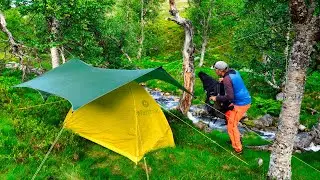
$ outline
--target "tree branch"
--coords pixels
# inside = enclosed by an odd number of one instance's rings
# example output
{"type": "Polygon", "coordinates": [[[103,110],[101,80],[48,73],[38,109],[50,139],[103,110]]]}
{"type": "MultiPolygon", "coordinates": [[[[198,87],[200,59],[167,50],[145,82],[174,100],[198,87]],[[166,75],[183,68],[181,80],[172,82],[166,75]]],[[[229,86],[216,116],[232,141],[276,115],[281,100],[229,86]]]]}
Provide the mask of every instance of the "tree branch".
{"type": "Polygon", "coordinates": [[[175,18],[177,17],[171,18],[173,17],[169,17],[168,20],[172,21],[176,23],[177,23],[177,24],[182,26],[183,24],[183,22],[182,22],[177,19],[175,18]]]}
{"type": "Polygon", "coordinates": [[[0,12],[0,27],[1,31],[3,31],[8,37],[8,41],[10,44],[12,52],[15,56],[19,58],[21,65],[23,62],[23,57],[24,55],[21,49],[23,46],[21,44],[17,43],[12,34],[7,28],[6,25],[7,25],[6,22],[5,17],[1,11],[0,12]]]}
{"type": "Polygon", "coordinates": [[[172,16],[176,16],[178,13],[178,11],[175,5],[175,1],[173,0],[169,0],[170,10],[169,11],[172,16]]]}

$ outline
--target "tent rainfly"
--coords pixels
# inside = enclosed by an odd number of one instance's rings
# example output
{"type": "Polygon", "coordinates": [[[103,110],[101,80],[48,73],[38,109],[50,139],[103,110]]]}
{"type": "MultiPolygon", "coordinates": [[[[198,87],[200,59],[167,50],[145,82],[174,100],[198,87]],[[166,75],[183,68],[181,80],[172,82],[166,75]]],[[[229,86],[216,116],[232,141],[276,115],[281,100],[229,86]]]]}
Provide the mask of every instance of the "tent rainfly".
{"type": "Polygon", "coordinates": [[[145,153],[160,148],[174,146],[174,142],[172,132],[168,123],[164,115],[159,106],[143,87],[141,87],[138,83],[153,79],[158,79],[169,83],[187,92],[188,91],[173,78],[161,67],[152,69],[132,70],[124,70],[96,68],[88,65],[82,61],[77,59],[72,59],[66,63],[36,78],[21,84],[14,87],[28,87],[39,91],[44,99],[45,99],[51,94],[64,98],[70,102],[72,106],[64,121],[64,127],[69,129],[81,136],[103,146],[128,158],[136,163],[141,160],[145,153]]]}

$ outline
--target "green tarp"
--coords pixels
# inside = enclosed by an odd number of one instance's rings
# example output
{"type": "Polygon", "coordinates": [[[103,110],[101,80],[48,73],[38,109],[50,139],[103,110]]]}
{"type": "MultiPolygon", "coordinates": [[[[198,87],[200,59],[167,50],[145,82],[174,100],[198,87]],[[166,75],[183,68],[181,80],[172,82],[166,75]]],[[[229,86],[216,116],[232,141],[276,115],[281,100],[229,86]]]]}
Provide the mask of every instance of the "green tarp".
{"type": "Polygon", "coordinates": [[[69,101],[72,105],[74,111],[98,98],[132,81],[138,82],[138,83],[153,79],[158,79],[169,83],[184,91],[189,92],[173,78],[161,67],[149,69],[135,70],[106,69],[93,67],[88,65],[82,61],[77,59],[72,59],[64,64],[36,78],[16,86],[14,87],[26,87],[36,89],[42,94],[44,98],[48,95],[52,94],[64,98],[69,101]]]}

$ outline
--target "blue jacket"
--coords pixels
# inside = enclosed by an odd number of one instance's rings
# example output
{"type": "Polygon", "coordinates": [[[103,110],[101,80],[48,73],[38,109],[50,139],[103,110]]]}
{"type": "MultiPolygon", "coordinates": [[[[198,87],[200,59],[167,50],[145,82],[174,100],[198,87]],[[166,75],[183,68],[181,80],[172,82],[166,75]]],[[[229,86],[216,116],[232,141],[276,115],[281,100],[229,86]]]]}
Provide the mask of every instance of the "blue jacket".
{"type": "Polygon", "coordinates": [[[230,101],[235,105],[242,106],[247,105],[251,103],[251,97],[238,71],[237,71],[230,69],[224,76],[223,82],[225,87],[226,95],[222,96],[217,96],[217,101],[230,101]]]}

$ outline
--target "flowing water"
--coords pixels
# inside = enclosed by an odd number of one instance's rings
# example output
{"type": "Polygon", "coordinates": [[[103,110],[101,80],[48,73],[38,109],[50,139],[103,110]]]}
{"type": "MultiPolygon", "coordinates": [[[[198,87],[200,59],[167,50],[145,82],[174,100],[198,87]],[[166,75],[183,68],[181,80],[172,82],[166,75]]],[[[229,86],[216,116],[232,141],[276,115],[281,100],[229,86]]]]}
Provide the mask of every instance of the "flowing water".
{"type": "MultiPolygon", "coordinates": [[[[203,111],[203,106],[192,105],[190,108],[189,113],[188,111],[187,116],[193,123],[197,123],[201,120],[204,123],[208,125],[210,129],[222,131],[220,132],[227,132],[227,129],[225,120],[219,118],[207,116],[205,117],[201,116],[197,116],[197,112],[202,111],[203,111]]],[[[164,95],[164,93],[159,91],[153,90],[147,88],[147,90],[151,95],[161,106],[167,110],[176,109],[179,103],[179,97],[170,95],[164,95]]],[[[275,132],[270,132],[254,130],[249,130],[243,126],[239,125],[239,130],[242,134],[248,131],[254,131],[264,139],[269,140],[273,140],[275,136],[275,132]]]]}
{"type": "MultiPolygon", "coordinates": [[[[193,105],[190,108],[189,113],[188,111],[187,116],[193,123],[197,123],[200,121],[208,125],[209,128],[213,130],[217,130],[223,132],[227,132],[227,129],[226,124],[224,119],[222,119],[214,117],[206,116],[207,117],[199,116],[197,115],[199,111],[203,111],[205,106],[193,105]]],[[[146,89],[157,102],[159,104],[165,109],[167,110],[176,109],[179,103],[179,97],[170,95],[166,95],[165,93],[147,88],[146,89]]],[[[261,131],[262,130],[250,129],[246,128],[245,126],[239,125],[239,131],[240,131],[242,135],[243,133],[252,131],[259,135],[260,135],[260,137],[269,141],[270,141],[274,140],[275,136],[275,132],[261,131]]],[[[309,147],[305,148],[306,151],[320,151],[320,145],[315,146],[312,142],[309,147]]]]}

